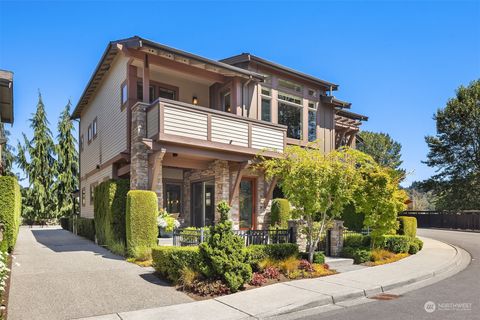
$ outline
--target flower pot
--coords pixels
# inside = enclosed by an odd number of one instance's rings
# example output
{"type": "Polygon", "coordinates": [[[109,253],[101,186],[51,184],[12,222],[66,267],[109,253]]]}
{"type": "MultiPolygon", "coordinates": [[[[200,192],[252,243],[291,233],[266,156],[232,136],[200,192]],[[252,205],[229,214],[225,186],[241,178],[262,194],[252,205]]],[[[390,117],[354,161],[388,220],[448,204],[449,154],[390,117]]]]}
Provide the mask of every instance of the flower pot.
{"type": "Polygon", "coordinates": [[[165,228],[161,227],[159,229],[159,237],[162,238],[173,238],[173,231],[166,231],[165,228]]]}

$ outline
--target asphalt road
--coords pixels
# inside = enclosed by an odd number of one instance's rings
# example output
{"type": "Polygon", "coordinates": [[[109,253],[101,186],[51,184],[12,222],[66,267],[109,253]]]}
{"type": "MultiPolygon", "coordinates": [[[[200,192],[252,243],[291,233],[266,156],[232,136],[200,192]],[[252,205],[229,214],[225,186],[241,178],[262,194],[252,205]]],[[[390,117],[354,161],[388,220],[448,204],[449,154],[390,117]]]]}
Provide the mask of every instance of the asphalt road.
{"type": "Polygon", "coordinates": [[[451,277],[426,287],[408,292],[393,300],[364,303],[354,306],[316,314],[311,314],[297,319],[340,319],[344,320],[381,319],[397,320],[448,319],[480,319],[480,233],[423,229],[418,231],[418,235],[432,238],[458,246],[469,252],[472,257],[472,261],[466,269],[451,277]],[[432,301],[435,306],[435,312],[426,312],[425,304],[432,301]]]}

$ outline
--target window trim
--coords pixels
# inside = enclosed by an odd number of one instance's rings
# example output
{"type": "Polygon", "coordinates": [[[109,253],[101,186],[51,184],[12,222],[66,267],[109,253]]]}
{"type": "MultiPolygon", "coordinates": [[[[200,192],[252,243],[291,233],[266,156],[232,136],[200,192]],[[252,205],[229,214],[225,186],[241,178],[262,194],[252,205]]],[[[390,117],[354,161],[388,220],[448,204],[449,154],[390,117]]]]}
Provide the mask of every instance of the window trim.
{"type": "Polygon", "coordinates": [[[97,137],[98,133],[98,123],[97,118],[96,116],[92,122],[92,140],[93,140],[97,137]]]}
{"type": "Polygon", "coordinates": [[[87,131],[87,137],[88,143],[89,145],[92,141],[92,124],[89,124],[87,131]]]}
{"type": "Polygon", "coordinates": [[[272,102],[273,104],[271,97],[265,96],[262,95],[260,101],[260,120],[272,123],[273,118],[272,115],[272,102]],[[264,120],[263,117],[263,102],[264,100],[269,102],[270,107],[269,114],[269,120],[264,120]]]}
{"type": "Polygon", "coordinates": [[[120,98],[121,110],[123,111],[128,103],[129,98],[128,95],[128,83],[126,79],[121,85],[120,88],[120,98]],[[125,92],[124,94],[124,90],[125,88],[125,92]]]}
{"type": "MultiPolygon", "coordinates": [[[[280,124],[280,104],[282,103],[288,106],[296,108],[300,111],[300,117],[299,115],[300,122],[300,126],[299,130],[300,132],[300,136],[299,138],[291,137],[288,136],[288,129],[287,130],[287,137],[288,139],[292,139],[300,141],[304,140],[303,127],[304,129],[303,116],[305,111],[305,107],[301,105],[298,105],[294,103],[289,103],[283,100],[277,100],[277,123],[280,124]]],[[[282,124],[287,126],[287,128],[288,128],[288,124],[282,124]]]]}

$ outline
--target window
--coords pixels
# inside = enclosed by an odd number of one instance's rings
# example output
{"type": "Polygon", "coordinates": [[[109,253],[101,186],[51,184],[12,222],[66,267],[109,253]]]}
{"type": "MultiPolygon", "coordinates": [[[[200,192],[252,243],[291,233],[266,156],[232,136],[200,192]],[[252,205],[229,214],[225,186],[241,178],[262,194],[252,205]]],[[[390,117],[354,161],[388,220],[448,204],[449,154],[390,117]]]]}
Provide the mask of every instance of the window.
{"type": "Polygon", "coordinates": [[[222,96],[222,110],[226,112],[231,112],[231,95],[230,91],[225,93],[222,96]]]}
{"type": "Polygon", "coordinates": [[[316,110],[317,108],[317,104],[314,102],[309,101],[308,103],[308,107],[311,109],[312,109],[316,110]]]}
{"type": "Polygon", "coordinates": [[[308,89],[308,94],[311,98],[312,97],[316,98],[317,96],[317,91],[313,89],[308,89]]]}
{"type": "Polygon", "coordinates": [[[271,122],[271,101],[270,99],[262,98],[261,103],[261,120],[271,122]]]}
{"type": "Polygon", "coordinates": [[[288,102],[294,103],[300,105],[302,105],[302,99],[299,97],[283,93],[279,92],[278,95],[278,99],[281,100],[288,102]]]}
{"type": "Polygon", "coordinates": [[[86,194],[85,187],[83,187],[82,190],[81,199],[82,203],[82,207],[85,207],[86,203],[86,194]]]}
{"type": "Polygon", "coordinates": [[[159,93],[159,97],[172,100],[176,100],[176,91],[169,89],[161,87],[158,88],[159,93]]]}
{"type": "Polygon", "coordinates": [[[92,205],[94,201],[94,197],[95,187],[97,186],[97,182],[90,184],[90,205],[92,205]]]}
{"type": "Polygon", "coordinates": [[[263,88],[262,86],[261,90],[261,94],[267,96],[271,96],[271,90],[268,88],[263,88]]]}
{"type": "Polygon", "coordinates": [[[93,121],[92,126],[93,138],[94,140],[97,136],[97,116],[93,121]]]}
{"type": "Polygon", "coordinates": [[[84,136],[82,133],[80,140],[80,151],[83,151],[84,147],[84,136]]]}
{"type": "Polygon", "coordinates": [[[302,86],[293,82],[287,80],[281,79],[279,79],[278,82],[278,86],[282,88],[294,91],[300,93],[302,93],[302,86]]]}
{"type": "Polygon", "coordinates": [[[177,214],[181,213],[182,195],[182,185],[179,183],[166,183],[165,186],[165,204],[164,202],[165,209],[168,213],[173,214],[177,214]]]}
{"type": "Polygon", "coordinates": [[[308,113],[308,141],[311,142],[316,140],[317,138],[316,130],[317,128],[317,119],[316,121],[317,114],[315,110],[309,110],[308,113]]]}
{"type": "Polygon", "coordinates": [[[125,81],[121,86],[121,101],[122,107],[127,103],[128,99],[128,89],[127,84],[125,81]]]}
{"type": "Polygon", "coordinates": [[[293,105],[294,104],[289,104],[279,101],[278,104],[278,123],[287,126],[287,137],[295,139],[302,139],[302,107],[293,105]]]}
{"type": "MultiPolygon", "coordinates": [[[[137,85],[137,100],[142,101],[143,101],[143,84],[140,82],[138,82],[137,85]]],[[[157,97],[155,94],[155,87],[152,85],[150,85],[149,89],[149,93],[150,97],[149,98],[150,102],[153,102],[157,97]]]]}
{"type": "Polygon", "coordinates": [[[89,144],[92,140],[92,126],[91,123],[88,127],[87,136],[88,142],[89,144]]]}

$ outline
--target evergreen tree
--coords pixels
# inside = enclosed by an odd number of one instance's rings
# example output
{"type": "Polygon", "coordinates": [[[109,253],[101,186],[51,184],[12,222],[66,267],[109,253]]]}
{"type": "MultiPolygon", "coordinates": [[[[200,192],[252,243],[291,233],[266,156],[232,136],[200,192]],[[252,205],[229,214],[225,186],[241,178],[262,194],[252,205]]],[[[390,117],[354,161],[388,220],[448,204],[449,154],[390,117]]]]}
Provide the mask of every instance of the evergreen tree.
{"type": "Polygon", "coordinates": [[[1,159],[0,158],[1,163],[0,167],[1,167],[3,172],[0,172],[0,174],[5,175],[14,175],[12,171],[12,166],[14,161],[14,157],[13,153],[14,149],[8,142],[9,140],[10,132],[5,128],[5,124],[1,122],[0,123],[0,136],[2,136],[6,139],[6,143],[2,146],[1,159]]]}
{"type": "Polygon", "coordinates": [[[56,173],[55,156],[55,145],[52,138],[52,134],[49,128],[49,123],[46,116],[45,108],[40,92],[36,112],[30,120],[30,126],[34,131],[32,140],[28,140],[25,134],[23,134],[24,145],[18,144],[18,162],[19,166],[24,172],[29,181],[29,191],[25,193],[26,197],[25,202],[31,205],[31,210],[36,219],[50,219],[56,217],[57,202],[54,190],[56,173]]]}
{"type": "Polygon", "coordinates": [[[64,216],[68,215],[72,212],[73,204],[73,199],[72,192],[78,188],[78,153],[76,147],[77,142],[73,134],[74,128],[73,121],[70,117],[70,109],[71,105],[69,101],[60,116],[58,124],[58,131],[59,133],[57,137],[58,143],[56,147],[57,158],[56,167],[58,174],[56,182],[56,191],[58,199],[58,216],[64,216]]]}

